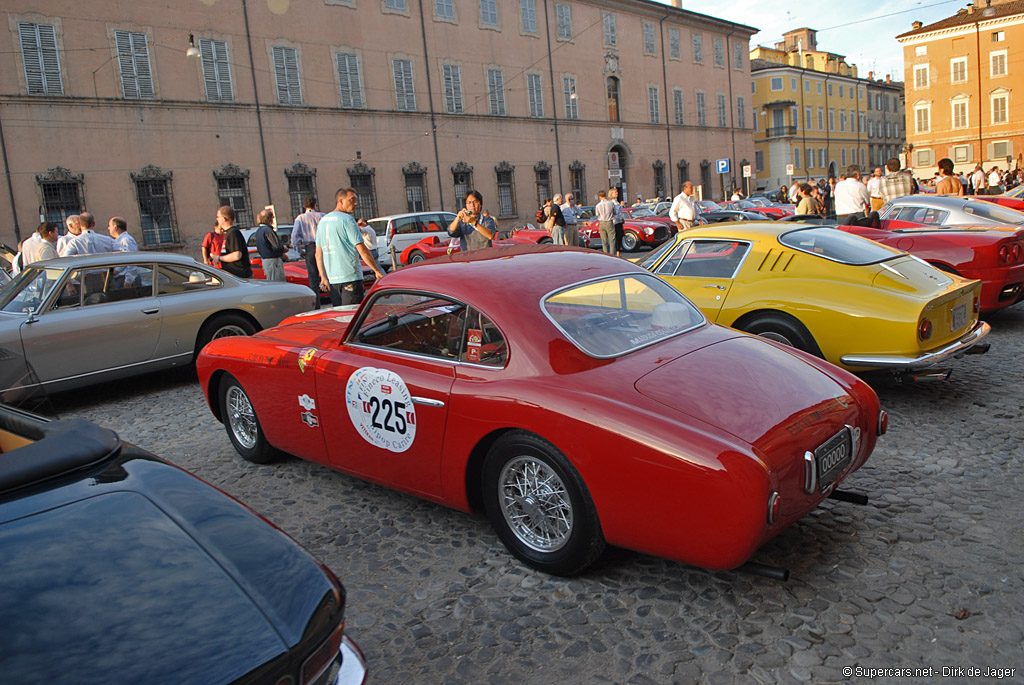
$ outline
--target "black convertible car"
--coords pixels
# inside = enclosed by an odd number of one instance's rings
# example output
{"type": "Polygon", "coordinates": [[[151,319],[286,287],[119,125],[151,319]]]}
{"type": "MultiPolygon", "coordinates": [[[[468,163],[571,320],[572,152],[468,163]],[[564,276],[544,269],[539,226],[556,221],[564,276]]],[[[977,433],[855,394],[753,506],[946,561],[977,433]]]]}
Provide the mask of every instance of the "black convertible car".
{"type": "Polygon", "coordinates": [[[360,652],[344,635],[345,591],[333,574],[294,541],[245,506],[184,471],[120,440],[115,433],[80,419],[50,421],[20,410],[0,405],[0,672],[5,683],[222,683],[235,682],[316,685],[363,682],[366,672],[360,652]]]}

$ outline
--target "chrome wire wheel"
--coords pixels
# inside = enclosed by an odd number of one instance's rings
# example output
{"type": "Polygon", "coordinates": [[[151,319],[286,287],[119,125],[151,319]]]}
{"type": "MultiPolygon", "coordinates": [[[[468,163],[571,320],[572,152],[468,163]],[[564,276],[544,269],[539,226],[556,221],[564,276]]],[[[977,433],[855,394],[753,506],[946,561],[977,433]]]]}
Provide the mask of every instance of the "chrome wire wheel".
{"type": "Polygon", "coordinates": [[[568,491],[558,474],[545,462],[534,457],[523,456],[510,459],[501,470],[498,483],[501,510],[505,520],[512,532],[523,544],[536,551],[547,553],[557,551],[566,545],[572,533],[574,520],[572,503],[568,491]]]}
{"type": "Polygon", "coordinates": [[[773,331],[766,331],[756,334],[760,337],[792,347],[796,347],[792,341],[783,334],[773,331]]]}
{"type": "Polygon", "coordinates": [[[259,429],[255,414],[249,399],[243,390],[237,385],[232,385],[226,392],[227,420],[232,435],[239,445],[249,450],[256,448],[259,429]]]}
{"type": "Polygon", "coordinates": [[[215,330],[211,338],[214,339],[237,336],[245,336],[251,334],[238,325],[232,324],[227,324],[215,330]]]}

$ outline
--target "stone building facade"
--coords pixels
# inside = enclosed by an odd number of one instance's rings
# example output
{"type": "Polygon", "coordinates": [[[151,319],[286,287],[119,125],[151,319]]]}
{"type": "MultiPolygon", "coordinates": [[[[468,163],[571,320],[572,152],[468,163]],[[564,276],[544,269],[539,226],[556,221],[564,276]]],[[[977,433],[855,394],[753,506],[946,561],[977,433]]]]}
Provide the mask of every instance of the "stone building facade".
{"type": "Polygon", "coordinates": [[[363,217],[424,209],[455,210],[471,188],[483,193],[487,207],[503,226],[529,221],[544,196],[573,190],[582,203],[592,202],[598,189],[620,184],[629,197],[674,194],[687,178],[704,186],[705,195],[721,197],[753,154],[748,43],[756,29],[645,0],[185,0],[174,2],[96,0],[86,8],[54,0],[10,0],[4,7],[9,33],[0,76],[0,130],[7,186],[0,189],[1,240],[27,236],[41,217],[55,220],[86,208],[101,218],[123,215],[142,246],[168,248],[190,246],[212,227],[217,205],[234,205],[243,225],[250,225],[263,205],[274,204],[280,223],[291,221],[306,194],[317,194],[328,209],[339,186],[356,188],[363,217]],[[717,175],[716,160],[729,160],[730,174],[717,175]]]}

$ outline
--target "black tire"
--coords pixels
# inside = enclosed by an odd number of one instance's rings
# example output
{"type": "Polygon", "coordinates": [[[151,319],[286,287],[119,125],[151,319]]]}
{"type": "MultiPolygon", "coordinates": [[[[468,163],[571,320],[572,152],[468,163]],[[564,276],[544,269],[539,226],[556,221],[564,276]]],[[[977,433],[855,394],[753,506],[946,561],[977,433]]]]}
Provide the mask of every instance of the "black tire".
{"type": "Polygon", "coordinates": [[[639,237],[634,231],[626,231],[622,237],[621,246],[622,250],[629,252],[635,251],[639,243],[639,237]]]}
{"type": "Polygon", "coordinates": [[[230,441],[241,456],[248,461],[258,464],[266,464],[276,459],[280,453],[267,442],[258,419],[247,395],[241,385],[233,376],[227,375],[220,382],[219,397],[221,416],[230,441]]]}
{"type": "Polygon", "coordinates": [[[254,334],[257,330],[257,326],[250,320],[240,314],[224,313],[213,317],[202,326],[197,339],[196,354],[211,341],[218,338],[241,335],[249,336],[254,334]]]}
{"type": "Polygon", "coordinates": [[[545,237],[538,240],[538,244],[543,245],[548,244],[552,244],[553,240],[549,237],[545,237]]]}
{"type": "Polygon", "coordinates": [[[531,567],[552,575],[571,576],[581,573],[598,558],[606,546],[596,509],[582,478],[566,457],[553,445],[537,435],[523,431],[513,431],[499,438],[486,457],[482,472],[482,491],[485,510],[498,536],[513,555],[531,567]],[[532,480],[532,489],[527,483],[532,480]]]}
{"type": "Polygon", "coordinates": [[[802,324],[794,318],[780,313],[762,315],[745,323],[740,329],[746,332],[793,347],[820,357],[821,354],[812,336],[802,324]]]}
{"type": "Polygon", "coordinates": [[[408,264],[414,264],[419,263],[426,260],[424,253],[418,250],[413,250],[410,254],[408,258],[408,264]]]}

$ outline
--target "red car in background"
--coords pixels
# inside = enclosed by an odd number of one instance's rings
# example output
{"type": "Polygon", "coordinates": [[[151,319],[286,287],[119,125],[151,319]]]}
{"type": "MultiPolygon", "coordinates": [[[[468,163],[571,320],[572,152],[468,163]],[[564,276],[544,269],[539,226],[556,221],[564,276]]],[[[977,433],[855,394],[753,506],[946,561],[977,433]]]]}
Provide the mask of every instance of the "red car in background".
{"type": "MultiPolygon", "coordinates": [[[[676,226],[666,217],[656,215],[648,208],[635,207],[637,208],[623,208],[625,220],[621,247],[623,251],[631,252],[636,250],[643,244],[654,248],[674,236],[677,230],[676,226]]],[[[598,220],[594,218],[578,223],[582,239],[585,233],[589,247],[598,248],[602,245],[598,220]]]]}
{"type": "MultiPolygon", "coordinates": [[[[399,256],[399,261],[403,266],[417,263],[445,255],[457,253],[461,251],[459,240],[455,239],[444,240],[432,235],[404,249],[399,256]]],[[[549,233],[545,230],[530,227],[515,229],[508,231],[499,231],[497,236],[492,242],[494,246],[524,244],[549,244],[553,242],[549,233]]]]}
{"type": "Polygon", "coordinates": [[[873,221],[870,217],[852,225],[841,225],[837,228],[908,252],[942,270],[968,278],[982,280],[981,313],[989,312],[1010,306],[1024,299],[1024,228],[1008,226],[931,226],[898,221],[873,221]]]}
{"type": "Polygon", "coordinates": [[[718,203],[721,208],[730,210],[756,212],[762,214],[768,218],[776,220],[795,214],[795,208],[790,209],[790,206],[776,205],[763,205],[759,203],[748,200],[739,200],[718,203]]]}

